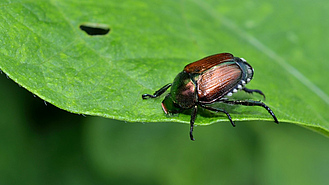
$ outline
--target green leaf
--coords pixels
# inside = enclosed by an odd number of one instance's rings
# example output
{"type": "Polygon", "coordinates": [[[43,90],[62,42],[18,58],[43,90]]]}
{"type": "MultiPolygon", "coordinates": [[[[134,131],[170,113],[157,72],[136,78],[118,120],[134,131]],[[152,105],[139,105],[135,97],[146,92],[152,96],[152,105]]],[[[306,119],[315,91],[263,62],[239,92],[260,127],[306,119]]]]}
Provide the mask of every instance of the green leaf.
{"type": "MultiPolygon", "coordinates": [[[[160,105],[163,98],[142,101],[141,94],[152,93],[165,84],[173,81],[174,77],[189,63],[209,55],[224,52],[230,52],[236,56],[245,58],[255,69],[254,79],[248,86],[249,88],[260,89],[267,95],[266,103],[275,113],[280,121],[295,123],[329,135],[329,115],[326,111],[329,107],[329,87],[326,82],[329,67],[327,50],[329,41],[328,35],[329,25],[324,23],[329,14],[324,5],[328,5],[327,1],[308,2],[292,1],[265,1],[259,2],[238,0],[230,2],[192,0],[170,1],[96,1],[60,0],[34,2],[21,0],[1,2],[0,21],[0,68],[13,80],[42,99],[70,112],[91,115],[95,115],[127,121],[150,122],[170,121],[188,123],[190,118],[189,113],[171,117],[165,116],[160,105]],[[98,36],[90,36],[78,27],[83,24],[108,26],[110,30],[109,34],[98,36]]],[[[268,120],[272,122],[272,117],[262,108],[227,106],[233,120],[268,120]]],[[[200,110],[196,123],[202,125],[227,120],[225,115],[200,110]]],[[[256,100],[261,96],[255,95],[256,100]]]]}

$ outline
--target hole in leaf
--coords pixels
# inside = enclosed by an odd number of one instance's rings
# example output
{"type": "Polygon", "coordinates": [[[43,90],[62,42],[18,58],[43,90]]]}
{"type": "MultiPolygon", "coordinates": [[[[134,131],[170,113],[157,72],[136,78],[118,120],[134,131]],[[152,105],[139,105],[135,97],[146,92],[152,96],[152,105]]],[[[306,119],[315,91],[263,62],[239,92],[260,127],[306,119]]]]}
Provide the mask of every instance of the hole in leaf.
{"type": "Polygon", "coordinates": [[[107,25],[103,24],[93,23],[85,23],[80,25],[80,29],[86,32],[87,34],[92,36],[97,35],[107,35],[105,34],[109,33],[110,29],[107,25]]]}

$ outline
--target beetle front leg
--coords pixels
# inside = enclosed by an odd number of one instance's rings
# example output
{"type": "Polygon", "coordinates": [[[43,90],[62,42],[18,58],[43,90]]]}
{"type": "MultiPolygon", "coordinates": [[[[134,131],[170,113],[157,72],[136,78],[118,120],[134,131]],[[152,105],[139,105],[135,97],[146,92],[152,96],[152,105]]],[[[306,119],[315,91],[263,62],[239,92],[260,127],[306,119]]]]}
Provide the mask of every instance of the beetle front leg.
{"type": "Polygon", "coordinates": [[[167,89],[172,86],[172,83],[168,83],[170,84],[167,84],[155,92],[153,95],[149,94],[143,94],[142,97],[144,99],[151,98],[155,98],[161,95],[165,92],[166,92],[167,89]]]}
{"type": "Polygon", "coordinates": [[[229,113],[223,109],[211,107],[203,105],[200,105],[204,108],[212,111],[218,112],[222,112],[226,114],[233,127],[235,127],[235,124],[232,119],[229,113]]]}
{"type": "Polygon", "coordinates": [[[275,123],[279,123],[273,111],[265,104],[263,102],[250,100],[222,100],[223,103],[232,104],[237,104],[247,106],[260,106],[264,108],[270,113],[273,118],[275,123]]]}
{"type": "Polygon", "coordinates": [[[194,124],[196,118],[197,112],[197,105],[195,105],[192,109],[190,124],[190,138],[193,142],[195,140],[193,136],[193,132],[194,124]]]}
{"type": "Polygon", "coordinates": [[[247,93],[252,94],[254,92],[255,92],[263,96],[265,101],[265,95],[261,90],[255,89],[250,89],[243,87],[245,88],[241,89],[247,93]]]}

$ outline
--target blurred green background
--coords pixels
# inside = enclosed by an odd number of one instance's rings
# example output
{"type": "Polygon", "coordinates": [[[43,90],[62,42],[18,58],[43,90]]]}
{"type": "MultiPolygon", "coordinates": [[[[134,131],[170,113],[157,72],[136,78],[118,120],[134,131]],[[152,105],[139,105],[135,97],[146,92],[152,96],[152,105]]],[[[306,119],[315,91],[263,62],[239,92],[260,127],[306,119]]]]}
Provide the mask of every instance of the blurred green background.
{"type": "Polygon", "coordinates": [[[98,184],[148,184],[153,185],[176,184],[266,184],[327,184],[329,180],[328,174],[329,168],[329,145],[328,138],[304,128],[291,124],[285,123],[275,124],[271,122],[238,122],[235,129],[227,122],[218,123],[210,126],[198,126],[195,130],[195,142],[190,141],[188,135],[188,125],[175,123],[129,123],[96,117],[77,115],[61,110],[49,104],[45,105],[43,101],[1,74],[0,79],[1,120],[0,125],[0,184],[77,184],[81,185],[98,184]]]}

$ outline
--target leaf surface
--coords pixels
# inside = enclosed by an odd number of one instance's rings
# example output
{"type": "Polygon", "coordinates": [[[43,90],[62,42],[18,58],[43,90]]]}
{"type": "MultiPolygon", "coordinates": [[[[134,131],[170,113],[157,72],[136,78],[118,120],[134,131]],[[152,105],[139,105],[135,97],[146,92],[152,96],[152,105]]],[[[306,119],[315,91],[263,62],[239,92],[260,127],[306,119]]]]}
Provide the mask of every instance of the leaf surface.
{"type": "MultiPolygon", "coordinates": [[[[141,95],[145,93],[153,93],[165,84],[172,82],[174,78],[187,64],[213,54],[227,52],[246,59],[255,69],[254,78],[247,87],[254,89],[261,89],[266,95],[266,104],[273,110],[280,121],[295,123],[329,135],[329,115],[326,111],[329,107],[329,87],[327,83],[329,66],[327,49],[329,41],[328,35],[329,25],[324,23],[329,13],[325,9],[329,3],[325,1],[310,2],[290,1],[266,1],[258,2],[237,0],[230,3],[210,0],[150,1],[80,1],[76,0],[28,1],[2,1],[0,15],[0,69],[17,83],[46,101],[51,103],[62,109],[75,113],[101,116],[115,119],[138,122],[179,122],[188,123],[190,118],[189,112],[171,117],[165,116],[160,105],[164,96],[157,99],[142,100],[141,95]],[[111,29],[108,34],[100,36],[91,36],[79,29],[79,26],[87,23],[106,25],[111,29]]],[[[216,105],[225,107],[231,114],[233,120],[273,120],[266,110],[258,107],[248,107],[216,105]]],[[[202,125],[228,120],[225,115],[200,110],[196,123],[202,125]]],[[[261,99],[261,96],[254,95],[255,100],[261,99]]]]}

